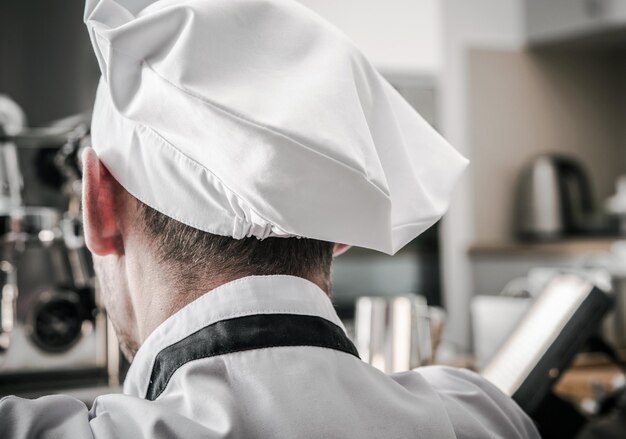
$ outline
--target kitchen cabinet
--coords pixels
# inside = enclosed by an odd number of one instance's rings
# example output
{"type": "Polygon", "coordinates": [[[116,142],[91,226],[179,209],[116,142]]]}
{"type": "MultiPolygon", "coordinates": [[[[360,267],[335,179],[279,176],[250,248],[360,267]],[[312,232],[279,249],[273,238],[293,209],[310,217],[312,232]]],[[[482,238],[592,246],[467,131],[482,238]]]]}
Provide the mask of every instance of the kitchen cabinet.
{"type": "Polygon", "coordinates": [[[608,44],[618,39],[626,42],[626,1],[622,0],[525,0],[527,37],[529,44],[536,46],[564,43],[572,43],[583,44],[588,43],[608,44]]]}

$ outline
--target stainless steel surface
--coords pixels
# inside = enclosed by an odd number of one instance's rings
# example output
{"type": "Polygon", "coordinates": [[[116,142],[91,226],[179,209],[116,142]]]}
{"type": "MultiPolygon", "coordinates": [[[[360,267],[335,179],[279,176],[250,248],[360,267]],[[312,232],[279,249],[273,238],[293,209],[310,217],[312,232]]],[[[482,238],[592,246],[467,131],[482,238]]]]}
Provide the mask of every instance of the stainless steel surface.
{"type": "Polygon", "coordinates": [[[92,277],[90,282],[86,282],[84,272],[80,271],[81,276],[77,277],[70,258],[73,253],[68,251],[58,228],[58,216],[48,209],[26,210],[27,214],[17,216],[11,219],[12,232],[7,233],[5,245],[14,245],[12,265],[17,267],[17,293],[14,297],[15,303],[15,315],[10,348],[0,355],[0,375],[10,373],[28,373],[59,369],[93,367],[105,367],[106,331],[105,325],[94,312],[95,301],[92,277]]]}
{"type": "Polygon", "coordinates": [[[47,207],[17,207],[4,214],[0,215],[0,233],[4,242],[20,246],[26,241],[35,240],[43,242],[49,242],[59,237],[61,232],[59,228],[62,214],[55,209],[47,207]]]}
{"type": "Polygon", "coordinates": [[[21,207],[11,210],[4,214],[0,215],[0,243],[2,251],[0,262],[1,281],[0,300],[0,351],[8,351],[12,341],[15,336],[14,331],[19,331],[18,306],[17,307],[20,285],[19,276],[18,265],[22,265],[20,259],[25,250],[28,243],[40,243],[46,246],[56,238],[55,230],[58,230],[59,214],[54,209],[46,208],[26,208],[21,207]]]}
{"type": "Polygon", "coordinates": [[[447,312],[443,308],[439,307],[433,307],[429,306],[428,308],[429,324],[430,322],[431,342],[432,356],[433,362],[437,357],[437,350],[442,339],[447,319],[447,312]]]}
{"type": "Polygon", "coordinates": [[[0,290],[0,352],[4,352],[10,347],[12,334],[16,324],[17,279],[15,269],[13,265],[7,261],[2,261],[0,264],[0,280],[2,287],[0,290]]]}
{"type": "Polygon", "coordinates": [[[3,94],[0,94],[0,136],[5,135],[12,135],[21,131],[26,123],[25,115],[21,107],[17,103],[7,96],[3,94]]]}
{"type": "Polygon", "coordinates": [[[551,154],[546,154],[535,158],[525,169],[519,177],[516,198],[515,231],[519,238],[545,240],[562,238],[568,236],[585,234],[590,224],[593,204],[591,192],[590,182],[581,164],[574,159],[569,157],[551,154]]]}
{"type": "Polygon", "coordinates": [[[0,286],[1,298],[0,345],[6,346],[4,352],[0,352],[0,394],[5,393],[9,385],[19,381],[35,390],[58,388],[81,375],[81,384],[95,384],[92,380],[100,371],[107,372],[107,320],[99,305],[90,255],[85,246],[80,223],[80,171],[77,165],[82,137],[86,131],[100,74],[82,18],[85,2],[0,2],[0,40],[8,44],[0,44],[0,91],[18,103],[24,110],[6,100],[0,105],[0,146],[0,172],[0,286]],[[58,336],[65,334],[67,338],[49,339],[45,333],[35,334],[39,324],[58,336]],[[50,343],[57,345],[57,349],[51,349],[50,343]]]}
{"type": "MultiPolygon", "coordinates": [[[[55,173],[61,177],[58,183],[50,186],[59,201],[54,207],[46,205],[37,206],[25,205],[25,199],[4,195],[6,209],[0,211],[0,240],[2,252],[0,256],[1,285],[0,316],[0,365],[0,393],[43,389],[51,386],[96,384],[108,382],[108,334],[106,317],[99,304],[91,257],[86,247],[83,234],[80,207],[80,170],[76,161],[78,151],[88,131],[80,116],[58,125],[58,129],[36,131],[37,145],[47,148],[48,143],[57,144],[59,151],[52,150],[51,160],[23,164],[28,171],[55,173]]],[[[13,170],[19,177],[21,168],[16,165],[13,170]]],[[[0,178],[4,178],[3,170],[0,165],[0,178]]],[[[33,134],[32,129],[21,132],[33,134]]],[[[36,148],[28,151],[38,152],[36,148]]]]}
{"type": "Polygon", "coordinates": [[[355,342],[362,359],[377,368],[387,373],[405,371],[429,363],[432,359],[432,352],[430,322],[426,301],[423,297],[416,295],[403,295],[401,296],[371,297],[362,297],[357,300],[355,322],[355,342]]]}
{"type": "Polygon", "coordinates": [[[22,178],[19,169],[19,163],[15,143],[3,142],[0,139],[0,212],[7,212],[22,205],[22,198],[21,194],[22,188],[22,178]]]}
{"type": "Polygon", "coordinates": [[[549,158],[543,157],[534,162],[522,179],[518,201],[520,204],[518,216],[518,233],[525,235],[539,235],[549,237],[557,237],[563,232],[563,219],[559,201],[558,177],[556,169],[549,158]]]}

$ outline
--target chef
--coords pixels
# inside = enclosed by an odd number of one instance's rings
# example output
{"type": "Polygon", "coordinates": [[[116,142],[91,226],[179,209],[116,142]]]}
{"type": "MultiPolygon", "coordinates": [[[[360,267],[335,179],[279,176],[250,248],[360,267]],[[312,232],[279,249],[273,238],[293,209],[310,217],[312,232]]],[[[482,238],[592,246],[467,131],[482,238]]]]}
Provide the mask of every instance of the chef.
{"type": "Polygon", "coordinates": [[[433,366],[387,376],[362,361],[331,304],[330,270],[332,258],[353,245],[393,254],[438,220],[446,210],[452,189],[467,163],[393,89],[344,35],[306,8],[290,0],[87,0],[85,20],[102,73],[93,113],[92,146],[83,156],[83,205],[87,244],[92,251],[106,306],[124,352],[132,362],[122,394],[100,396],[89,410],[81,401],[65,396],[48,396],[33,401],[10,396],[0,401],[0,438],[536,438],[533,423],[513,401],[471,371],[433,366]]]}

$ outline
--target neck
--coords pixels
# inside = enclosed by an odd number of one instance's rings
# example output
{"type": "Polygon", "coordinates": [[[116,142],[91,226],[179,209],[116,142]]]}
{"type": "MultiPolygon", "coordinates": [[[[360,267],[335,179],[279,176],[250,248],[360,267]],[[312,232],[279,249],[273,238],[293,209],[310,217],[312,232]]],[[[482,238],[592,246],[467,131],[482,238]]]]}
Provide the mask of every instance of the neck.
{"type": "Polygon", "coordinates": [[[202,282],[197,279],[190,279],[170,274],[163,276],[163,269],[149,271],[153,274],[145,277],[140,285],[130,285],[130,292],[139,292],[140,297],[136,297],[136,309],[141,310],[136,313],[139,340],[140,344],[162,323],[172,315],[190,303],[220,286],[236,279],[237,278],[217,274],[213,276],[205,276],[202,282]]]}
{"type": "MultiPolygon", "coordinates": [[[[135,313],[137,318],[138,328],[139,344],[143,343],[148,336],[163,322],[178,311],[205,294],[209,294],[213,290],[222,285],[244,277],[255,275],[255,273],[241,273],[235,274],[223,273],[206,273],[190,275],[181,270],[173,272],[171,266],[165,267],[159,266],[144,266],[145,275],[138,278],[139,282],[129,285],[130,292],[140,292],[140,296],[135,299],[135,309],[140,311],[135,313]]],[[[316,276],[306,277],[306,279],[316,284],[326,293],[330,294],[330,285],[321,274],[316,276]]]]}

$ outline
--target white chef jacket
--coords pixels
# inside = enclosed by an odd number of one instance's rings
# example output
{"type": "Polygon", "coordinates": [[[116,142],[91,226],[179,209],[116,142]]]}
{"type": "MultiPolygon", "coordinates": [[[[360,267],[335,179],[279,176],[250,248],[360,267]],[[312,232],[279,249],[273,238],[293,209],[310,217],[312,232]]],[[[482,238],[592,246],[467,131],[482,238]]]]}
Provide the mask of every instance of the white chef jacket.
{"type": "Polygon", "coordinates": [[[67,396],[46,396],[33,401],[10,396],[0,401],[0,435],[2,439],[29,438],[350,438],[539,438],[531,421],[513,401],[479,376],[469,371],[444,367],[427,367],[408,372],[386,375],[360,360],[326,294],[312,282],[294,276],[254,276],[240,279],[221,286],[191,303],[166,320],[149,336],[136,355],[124,384],[124,393],[98,397],[90,411],[82,402],[67,396]]]}

